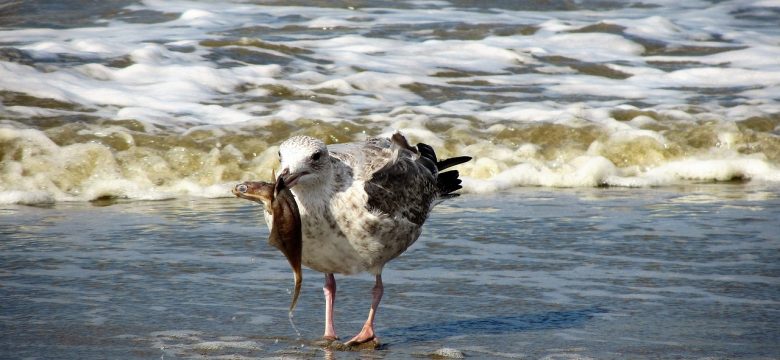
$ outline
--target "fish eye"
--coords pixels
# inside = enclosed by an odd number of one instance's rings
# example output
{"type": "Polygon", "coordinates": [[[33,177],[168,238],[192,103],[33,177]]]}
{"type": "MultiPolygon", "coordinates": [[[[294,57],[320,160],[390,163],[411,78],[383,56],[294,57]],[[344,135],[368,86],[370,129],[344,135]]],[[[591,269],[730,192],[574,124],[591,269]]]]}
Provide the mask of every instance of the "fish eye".
{"type": "Polygon", "coordinates": [[[236,190],[241,193],[246,193],[248,189],[248,188],[245,184],[241,184],[236,187],[236,190]]]}
{"type": "Polygon", "coordinates": [[[315,161],[319,160],[322,154],[320,151],[316,151],[311,157],[312,160],[315,161]]]}

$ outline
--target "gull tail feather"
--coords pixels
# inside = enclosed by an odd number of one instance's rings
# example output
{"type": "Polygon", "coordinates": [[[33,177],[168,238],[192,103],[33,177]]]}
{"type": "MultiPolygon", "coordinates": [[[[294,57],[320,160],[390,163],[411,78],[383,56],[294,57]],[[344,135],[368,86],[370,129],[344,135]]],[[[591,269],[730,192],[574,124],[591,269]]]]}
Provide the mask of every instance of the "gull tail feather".
{"type": "Polygon", "coordinates": [[[442,172],[440,171],[463,163],[473,159],[468,156],[460,156],[446,159],[439,161],[433,148],[429,145],[420,142],[417,146],[421,159],[425,159],[424,165],[430,169],[433,168],[432,173],[436,174],[439,199],[444,199],[459,196],[454,192],[462,188],[462,181],[459,177],[459,171],[453,170],[442,172]]]}
{"type": "Polygon", "coordinates": [[[437,162],[437,167],[440,171],[448,168],[454,166],[470,161],[472,158],[469,156],[460,156],[456,157],[445,159],[441,161],[437,162]]]}

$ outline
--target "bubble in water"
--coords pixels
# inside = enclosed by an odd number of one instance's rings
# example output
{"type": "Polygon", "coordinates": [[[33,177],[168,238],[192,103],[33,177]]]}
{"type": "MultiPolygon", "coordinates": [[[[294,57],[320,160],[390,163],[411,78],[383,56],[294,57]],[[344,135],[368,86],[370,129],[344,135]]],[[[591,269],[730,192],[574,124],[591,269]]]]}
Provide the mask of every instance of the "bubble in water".
{"type": "Polygon", "coordinates": [[[438,349],[431,354],[432,357],[440,358],[453,359],[461,359],[465,358],[463,352],[457,349],[451,348],[445,348],[447,347],[438,349]]]}

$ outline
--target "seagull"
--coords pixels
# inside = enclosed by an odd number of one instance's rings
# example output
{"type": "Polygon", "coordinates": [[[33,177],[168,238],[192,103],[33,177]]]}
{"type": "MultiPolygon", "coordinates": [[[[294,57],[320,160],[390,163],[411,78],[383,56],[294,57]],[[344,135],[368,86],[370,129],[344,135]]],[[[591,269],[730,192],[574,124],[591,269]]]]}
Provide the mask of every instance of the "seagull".
{"type": "MultiPolygon", "coordinates": [[[[423,225],[433,207],[443,199],[458,196],[454,192],[462,188],[458,170],[441,171],[450,167],[469,161],[472,157],[460,156],[439,161],[431,145],[420,143],[413,147],[401,133],[397,132],[388,138],[373,138],[360,142],[326,145],[323,141],[307,136],[294,136],[281,143],[279,150],[280,170],[276,187],[289,189],[294,196],[301,223],[302,264],[325,275],[323,290],[325,299],[325,328],[323,338],[328,341],[337,341],[333,315],[336,292],[335,274],[349,275],[364,272],[374,274],[375,280],[368,316],[360,332],[344,344],[349,346],[378,341],[374,327],[377,310],[384,291],[381,274],[386,263],[400,255],[418,239],[423,225]]],[[[265,214],[268,227],[273,227],[273,215],[265,214]]]]}

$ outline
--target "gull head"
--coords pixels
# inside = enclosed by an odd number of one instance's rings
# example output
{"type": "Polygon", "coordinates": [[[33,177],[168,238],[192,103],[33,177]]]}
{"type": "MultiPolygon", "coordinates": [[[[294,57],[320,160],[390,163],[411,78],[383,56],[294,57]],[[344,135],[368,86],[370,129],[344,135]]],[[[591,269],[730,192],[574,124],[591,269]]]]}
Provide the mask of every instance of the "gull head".
{"type": "Polygon", "coordinates": [[[288,188],[298,185],[304,187],[315,186],[323,183],[330,172],[331,160],[325,143],[320,140],[306,136],[294,136],[283,142],[280,146],[279,153],[281,165],[279,174],[288,188]]]}

